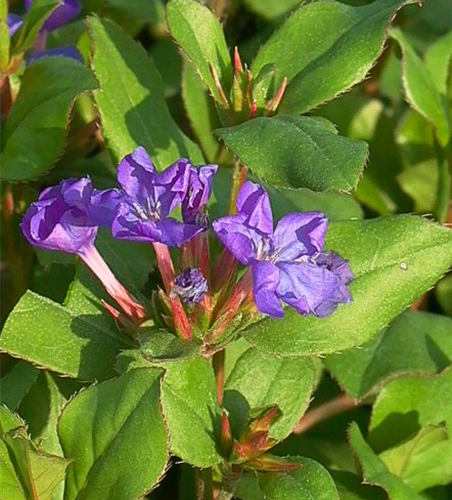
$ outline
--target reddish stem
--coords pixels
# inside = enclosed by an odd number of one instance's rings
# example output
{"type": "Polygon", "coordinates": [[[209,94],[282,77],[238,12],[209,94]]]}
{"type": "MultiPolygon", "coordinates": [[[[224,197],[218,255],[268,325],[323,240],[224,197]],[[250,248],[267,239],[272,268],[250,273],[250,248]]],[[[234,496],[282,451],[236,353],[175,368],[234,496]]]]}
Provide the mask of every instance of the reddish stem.
{"type": "Polygon", "coordinates": [[[361,404],[345,394],[344,394],[306,413],[294,428],[292,433],[297,435],[302,434],[316,425],[321,422],[344,412],[352,410],[361,404]]]}

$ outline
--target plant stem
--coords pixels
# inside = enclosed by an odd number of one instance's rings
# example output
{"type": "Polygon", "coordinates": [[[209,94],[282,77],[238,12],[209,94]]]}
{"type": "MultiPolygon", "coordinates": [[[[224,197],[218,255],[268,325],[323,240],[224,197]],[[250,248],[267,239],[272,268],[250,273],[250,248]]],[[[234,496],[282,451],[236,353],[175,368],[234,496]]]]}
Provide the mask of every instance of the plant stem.
{"type": "Polygon", "coordinates": [[[247,169],[241,162],[237,161],[234,166],[233,172],[232,183],[230,198],[229,209],[229,213],[232,214],[236,213],[236,203],[239,191],[245,182],[246,178],[247,169]]]}
{"type": "Polygon", "coordinates": [[[344,412],[349,411],[361,405],[362,403],[356,401],[345,394],[344,394],[312,410],[307,412],[293,430],[293,434],[299,435],[304,433],[319,423],[344,412]]]}
{"type": "Polygon", "coordinates": [[[228,4],[228,0],[212,0],[211,7],[212,11],[214,12],[218,19],[222,20],[221,19],[223,16],[228,4]]]}
{"type": "Polygon", "coordinates": [[[216,380],[217,396],[217,400],[220,407],[222,406],[223,402],[224,391],[225,363],[225,349],[217,352],[213,355],[212,362],[216,380]]]}
{"type": "Polygon", "coordinates": [[[213,484],[212,469],[196,469],[196,494],[197,500],[213,500],[213,484]]]}

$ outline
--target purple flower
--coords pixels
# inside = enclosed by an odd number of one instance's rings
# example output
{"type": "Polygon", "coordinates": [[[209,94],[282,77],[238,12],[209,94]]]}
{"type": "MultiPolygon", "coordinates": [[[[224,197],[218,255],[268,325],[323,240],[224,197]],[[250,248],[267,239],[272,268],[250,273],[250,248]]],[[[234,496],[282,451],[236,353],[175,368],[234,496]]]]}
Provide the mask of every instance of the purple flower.
{"type": "Polygon", "coordinates": [[[353,280],[353,274],[347,262],[338,255],[330,253],[322,253],[328,222],[324,215],[318,212],[288,214],[279,221],[273,230],[273,220],[269,198],[265,190],[258,185],[248,181],[240,191],[237,201],[238,214],[221,218],[213,223],[214,232],[226,247],[241,264],[252,267],[254,300],[259,311],[275,317],[283,317],[282,300],[303,315],[312,314],[321,317],[331,314],[340,303],[350,302],[352,298],[347,286],[353,280]]]}
{"type": "MultiPolygon", "coordinates": [[[[59,28],[63,26],[71,21],[79,15],[82,9],[81,3],[76,0],[60,0],[61,5],[56,8],[45,22],[43,28],[43,30],[50,32],[59,28]]],[[[25,0],[25,7],[27,11],[30,9],[32,3],[38,0],[25,0]]]]}
{"type": "Polygon", "coordinates": [[[182,215],[185,223],[191,223],[201,225],[207,228],[208,222],[207,217],[204,212],[204,210],[210,198],[212,190],[213,178],[218,169],[218,165],[205,165],[207,166],[193,167],[190,168],[190,174],[189,187],[187,195],[182,202],[182,215]]]}
{"type": "Polygon", "coordinates": [[[129,318],[138,323],[142,322],[146,316],[144,308],[134,300],[128,292],[116,278],[95,247],[94,243],[98,232],[98,227],[89,216],[89,210],[93,189],[90,178],[70,179],[62,181],[59,185],[48,188],[42,192],[37,202],[32,203],[25,215],[21,224],[21,229],[28,242],[35,246],[48,250],[55,250],[77,254],[99,279],[107,291],[118,303],[129,318]]]}
{"type": "Polygon", "coordinates": [[[7,14],[7,23],[9,30],[9,37],[11,38],[21,26],[23,23],[23,21],[21,17],[15,14],[7,14]]]}
{"type": "Polygon", "coordinates": [[[27,58],[27,64],[30,64],[46,57],[65,57],[84,63],[83,56],[77,48],[73,46],[66,46],[64,47],[58,47],[53,49],[45,50],[41,52],[34,54],[27,58]]]}
{"type": "Polygon", "coordinates": [[[207,292],[208,288],[207,280],[198,268],[186,268],[181,274],[175,277],[174,284],[171,293],[180,296],[183,302],[187,304],[195,304],[201,302],[207,292]]]}
{"type": "Polygon", "coordinates": [[[93,246],[99,228],[88,218],[88,209],[93,188],[89,179],[68,179],[63,181],[57,186],[50,187],[42,192],[38,200],[32,204],[27,211],[21,224],[21,228],[27,240],[33,245],[48,250],[57,250],[65,252],[79,254],[84,252],[86,248],[93,246]]]}
{"type": "Polygon", "coordinates": [[[179,246],[193,238],[197,234],[205,228],[195,223],[180,222],[170,216],[174,209],[181,205],[187,194],[189,187],[192,166],[188,160],[182,158],[161,173],[157,173],[145,149],[139,146],[135,151],[123,159],[118,168],[118,181],[121,186],[121,190],[96,191],[92,199],[93,211],[100,207],[103,213],[93,214],[99,224],[105,226],[110,225],[114,238],[142,242],[161,243],[168,246],[179,246]]]}

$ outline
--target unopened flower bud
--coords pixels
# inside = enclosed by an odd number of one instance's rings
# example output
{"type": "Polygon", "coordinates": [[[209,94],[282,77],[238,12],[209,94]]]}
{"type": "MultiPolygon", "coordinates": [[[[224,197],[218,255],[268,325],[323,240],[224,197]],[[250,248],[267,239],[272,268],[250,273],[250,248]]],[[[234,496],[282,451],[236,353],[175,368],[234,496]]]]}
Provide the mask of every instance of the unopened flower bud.
{"type": "Polygon", "coordinates": [[[175,277],[174,281],[174,285],[171,292],[171,295],[180,297],[183,302],[187,304],[196,304],[202,301],[208,289],[207,281],[199,269],[195,268],[186,268],[181,274],[175,277]]]}

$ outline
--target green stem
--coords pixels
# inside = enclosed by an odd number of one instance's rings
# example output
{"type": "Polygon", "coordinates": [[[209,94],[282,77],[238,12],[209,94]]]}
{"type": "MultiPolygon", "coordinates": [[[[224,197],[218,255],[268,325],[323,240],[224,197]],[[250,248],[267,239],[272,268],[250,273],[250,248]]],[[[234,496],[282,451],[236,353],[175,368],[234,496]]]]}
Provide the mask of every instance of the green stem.
{"type": "Polygon", "coordinates": [[[236,213],[236,203],[238,194],[246,179],[247,168],[240,162],[238,160],[234,165],[231,190],[229,208],[229,213],[232,214],[236,213]]]}
{"type": "Polygon", "coordinates": [[[218,403],[221,408],[223,403],[225,375],[225,349],[217,352],[213,355],[212,362],[216,380],[217,398],[218,403]]]}
{"type": "Polygon", "coordinates": [[[196,496],[197,500],[213,500],[213,482],[212,469],[196,469],[196,496]]]}

